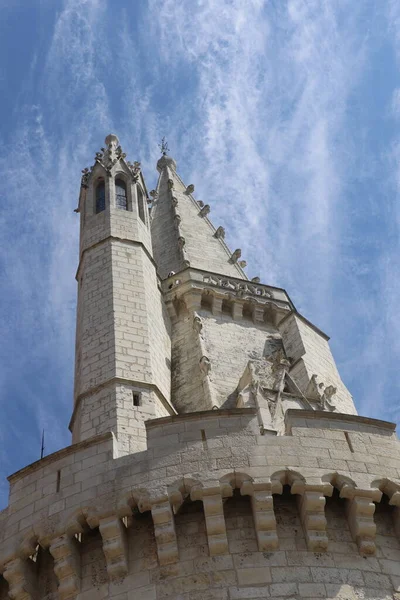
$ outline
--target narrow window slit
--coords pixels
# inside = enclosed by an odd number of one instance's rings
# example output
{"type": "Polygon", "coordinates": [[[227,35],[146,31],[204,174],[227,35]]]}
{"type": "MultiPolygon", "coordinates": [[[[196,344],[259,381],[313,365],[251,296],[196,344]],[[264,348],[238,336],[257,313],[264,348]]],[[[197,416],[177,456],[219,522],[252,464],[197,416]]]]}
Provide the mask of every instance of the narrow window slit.
{"type": "Polygon", "coordinates": [[[354,452],[354,449],[348,432],[344,432],[345,437],[348,445],[351,452],[354,452]]]}
{"type": "Polygon", "coordinates": [[[204,449],[207,449],[207,441],[206,434],[204,429],[201,429],[201,437],[204,449]]]}
{"type": "Polygon", "coordinates": [[[141,405],[141,394],[137,392],[132,392],[132,396],[133,406],[136,407],[140,407],[141,405]]]}
{"type": "Polygon", "coordinates": [[[61,472],[59,469],[57,472],[56,493],[60,492],[61,482],[61,472]]]}

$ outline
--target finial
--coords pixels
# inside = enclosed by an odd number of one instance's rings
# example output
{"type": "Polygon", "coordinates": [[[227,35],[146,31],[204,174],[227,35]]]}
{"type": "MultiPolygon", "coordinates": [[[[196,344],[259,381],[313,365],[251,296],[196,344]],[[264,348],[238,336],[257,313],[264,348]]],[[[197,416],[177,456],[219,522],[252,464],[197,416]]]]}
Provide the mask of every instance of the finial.
{"type": "Polygon", "coordinates": [[[165,136],[163,136],[160,143],[158,145],[162,154],[162,155],[166,156],[168,154],[169,150],[168,144],[166,139],[165,136]]]}
{"type": "Polygon", "coordinates": [[[110,146],[113,142],[117,148],[119,145],[119,141],[118,137],[114,134],[109,134],[105,139],[105,144],[108,146],[110,146]]]}

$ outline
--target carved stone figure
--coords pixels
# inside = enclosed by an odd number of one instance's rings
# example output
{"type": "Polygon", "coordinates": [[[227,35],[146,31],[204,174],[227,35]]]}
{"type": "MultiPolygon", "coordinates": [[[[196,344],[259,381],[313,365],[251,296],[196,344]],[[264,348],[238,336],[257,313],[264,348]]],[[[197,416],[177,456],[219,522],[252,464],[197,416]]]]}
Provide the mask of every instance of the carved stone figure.
{"type": "Polygon", "coordinates": [[[193,184],[189,184],[186,189],[186,193],[188,194],[192,194],[193,193],[195,188],[193,184]]]}
{"type": "Polygon", "coordinates": [[[211,370],[211,363],[210,359],[206,356],[202,356],[199,362],[199,367],[203,374],[207,376],[208,375],[210,370],[211,370]]]}
{"type": "Polygon", "coordinates": [[[221,226],[219,226],[216,231],[214,235],[217,239],[218,238],[224,239],[225,237],[225,229],[221,226]]]}

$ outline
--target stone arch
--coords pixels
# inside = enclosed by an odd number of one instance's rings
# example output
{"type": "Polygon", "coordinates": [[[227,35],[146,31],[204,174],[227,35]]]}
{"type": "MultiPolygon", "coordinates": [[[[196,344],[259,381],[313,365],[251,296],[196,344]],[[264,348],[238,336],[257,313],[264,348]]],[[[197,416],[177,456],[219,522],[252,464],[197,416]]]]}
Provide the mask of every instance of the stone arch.
{"type": "Polygon", "coordinates": [[[271,475],[271,483],[278,483],[281,487],[281,491],[276,493],[282,493],[282,489],[284,485],[290,486],[291,494],[295,494],[302,493],[305,487],[306,481],[304,477],[299,473],[295,471],[288,469],[277,471],[271,475]]]}
{"type": "Polygon", "coordinates": [[[249,486],[253,484],[253,478],[245,473],[233,471],[233,472],[227,474],[220,478],[221,493],[222,497],[228,497],[232,496],[234,489],[240,489],[242,495],[248,495],[248,493],[243,491],[249,486]]]}
{"type": "Polygon", "coordinates": [[[321,479],[322,483],[327,483],[337,489],[341,498],[346,498],[353,494],[353,491],[358,487],[354,480],[349,477],[344,475],[337,472],[334,472],[329,474],[324,475],[321,479]]]}
{"type": "Polygon", "coordinates": [[[199,480],[191,478],[183,477],[180,479],[175,481],[167,487],[167,491],[170,502],[174,509],[174,511],[178,510],[185,500],[190,497],[191,500],[198,499],[193,497],[198,495],[199,491],[203,488],[203,484],[199,480]]]}
{"type": "Polygon", "coordinates": [[[378,489],[389,498],[389,504],[393,506],[400,506],[400,484],[393,481],[387,478],[383,478],[372,481],[370,487],[373,489],[378,489]]]}

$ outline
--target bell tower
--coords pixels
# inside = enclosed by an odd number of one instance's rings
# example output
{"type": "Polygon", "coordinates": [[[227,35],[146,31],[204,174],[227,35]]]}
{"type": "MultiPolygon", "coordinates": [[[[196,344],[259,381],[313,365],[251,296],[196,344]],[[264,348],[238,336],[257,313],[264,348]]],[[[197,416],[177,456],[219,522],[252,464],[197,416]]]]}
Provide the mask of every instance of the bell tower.
{"type": "Polygon", "coordinates": [[[78,292],[74,400],[74,409],[70,425],[74,443],[111,430],[117,439],[119,455],[140,451],[146,447],[144,420],[174,414],[170,401],[170,329],[169,318],[164,306],[152,251],[146,188],[139,162],[129,163],[116,135],[110,134],[105,141],[105,147],[96,153],[94,166],[83,171],[78,210],[80,217],[80,240],[79,263],[77,271],[78,292]]]}

